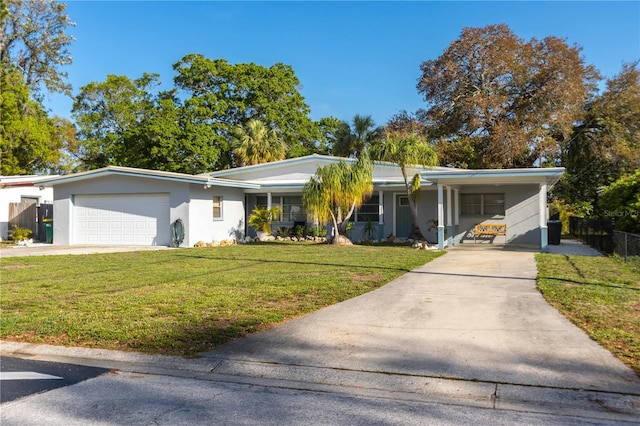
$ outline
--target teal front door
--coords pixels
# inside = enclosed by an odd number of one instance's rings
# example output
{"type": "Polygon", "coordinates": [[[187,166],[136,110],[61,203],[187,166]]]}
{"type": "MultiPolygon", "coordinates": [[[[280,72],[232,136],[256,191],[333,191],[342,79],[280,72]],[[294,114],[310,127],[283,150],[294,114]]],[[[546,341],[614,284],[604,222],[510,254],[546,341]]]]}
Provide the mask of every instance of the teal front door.
{"type": "Polygon", "coordinates": [[[395,213],[396,221],[396,238],[408,238],[410,234],[411,228],[411,213],[408,196],[399,194],[396,197],[396,215],[395,213]]]}

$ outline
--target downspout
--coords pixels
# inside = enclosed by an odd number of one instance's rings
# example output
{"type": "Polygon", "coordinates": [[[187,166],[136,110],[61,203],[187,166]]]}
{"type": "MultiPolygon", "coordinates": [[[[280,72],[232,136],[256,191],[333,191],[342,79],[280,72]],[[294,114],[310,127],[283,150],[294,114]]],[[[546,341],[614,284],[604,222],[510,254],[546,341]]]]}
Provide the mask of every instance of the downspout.
{"type": "Polygon", "coordinates": [[[437,228],[438,236],[438,246],[439,250],[444,250],[444,218],[443,195],[443,185],[438,183],[438,205],[437,209],[438,215],[438,230],[437,228]]]}
{"type": "Polygon", "coordinates": [[[384,203],[383,196],[384,192],[382,191],[378,191],[379,196],[378,213],[379,217],[378,226],[378,240],[380,243],[383,239],[384,227],[384,203]]]}
{"type": "Polygon", "coordinates": [[[548,237],[547,214],[547,183],[540,183],[539,192],[539,215],[540,237],[540,250],[544,253],[548,252],[548,237]]]}

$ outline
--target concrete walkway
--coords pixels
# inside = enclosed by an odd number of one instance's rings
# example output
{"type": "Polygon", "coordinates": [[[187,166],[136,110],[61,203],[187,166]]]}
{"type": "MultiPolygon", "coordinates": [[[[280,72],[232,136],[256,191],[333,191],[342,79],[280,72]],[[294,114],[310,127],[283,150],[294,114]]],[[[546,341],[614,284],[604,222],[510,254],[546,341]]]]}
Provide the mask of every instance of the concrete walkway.
{"type": "MultiPolygon", "coordinates": [[[[633,372],[547,304],[535,287],[536,269],[533,252],[515,250],[458,248],[375,291],[294,320],[273,329],[238,340],[193,360],[83,349],[70,349],[2,343],[3,354],[17,353],[42,359],[70,360],[75,356],[85,364],[156,375],[198,378],[200,387],[203,380],[291,390],[372,399],[402,401],[404,407],[427,402],[531,414],[560,415],[566,424],[577,424],[586,419],[596,423],[636,422],[640,417],[640,380],[633,372]]],[[[2,416],[8,418],[29,407],[27,398],[23,407],[19,402],[3,408],[2,416]]],[[[100,403],[113,412],[113,404],[126,397],[99,394],[100,403]]],[[[325,407],[321,423],[339,423],[340,415],[325,407]]],[[[96,417],[95,404],[87,403],[87,408],[96,417]]],[[[253,394],[252,404],[260,405],[262,400],[253,394]]],[[[158,419],[158,412],[150,412],[148,418],[158,419]]],[[[148,410],[167,410],[167,406],[148,410]]],[[[166,394],[163,401],[172,399],[166,394]]],[[[281,400],[279,406],[288,406],[281,400]]]]}

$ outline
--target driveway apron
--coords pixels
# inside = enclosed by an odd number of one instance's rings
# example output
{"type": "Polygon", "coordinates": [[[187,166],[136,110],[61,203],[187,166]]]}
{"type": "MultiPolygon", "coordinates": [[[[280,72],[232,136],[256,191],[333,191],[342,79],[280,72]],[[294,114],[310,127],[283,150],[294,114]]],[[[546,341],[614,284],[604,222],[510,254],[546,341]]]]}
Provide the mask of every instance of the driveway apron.
{"type": "Polygon", "coordinates": [[[380,289],[294,320],[283,325],[236,341],[204,355],[207,359],[238,365],[258,365],[285,366],[320,371],[324,369],[425,377],[449,378],[458,380],[566,389],[640,394],[640,381],[632,371],[546,303],[536,286],[537,271],[533,252],[522,251],[453,249],[443,256],[404,275],[380,289]]]}

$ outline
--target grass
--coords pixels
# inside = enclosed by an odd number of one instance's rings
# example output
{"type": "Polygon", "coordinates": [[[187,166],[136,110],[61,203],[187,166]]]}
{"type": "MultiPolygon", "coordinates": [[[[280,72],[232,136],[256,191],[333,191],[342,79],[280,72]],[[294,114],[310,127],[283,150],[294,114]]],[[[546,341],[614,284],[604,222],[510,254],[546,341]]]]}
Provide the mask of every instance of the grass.
{"type": "Polygon", "coordinates": [[[640,263],[625,263],[617,257],[598,257],[537,254],[538,274],[538,286],[547,301],[578,326],[587,332],[592,338],[610,351],[629,366],[640,376],[640,263]]]}
{"type": "Polygon", "coordinates": [[[386,247],[366,246],[336,247],[324,244],[295,244],[277,243],[224,247],[70,256],[25,257],[0,259],[1,274],[0,291],[0,338],[14,341],[138,351],[151,353],[192,356],[248,334],[272,327],[282,322],[373,290],[440,255],[436,252],[417,251],[405,246],[386,247]]]}

